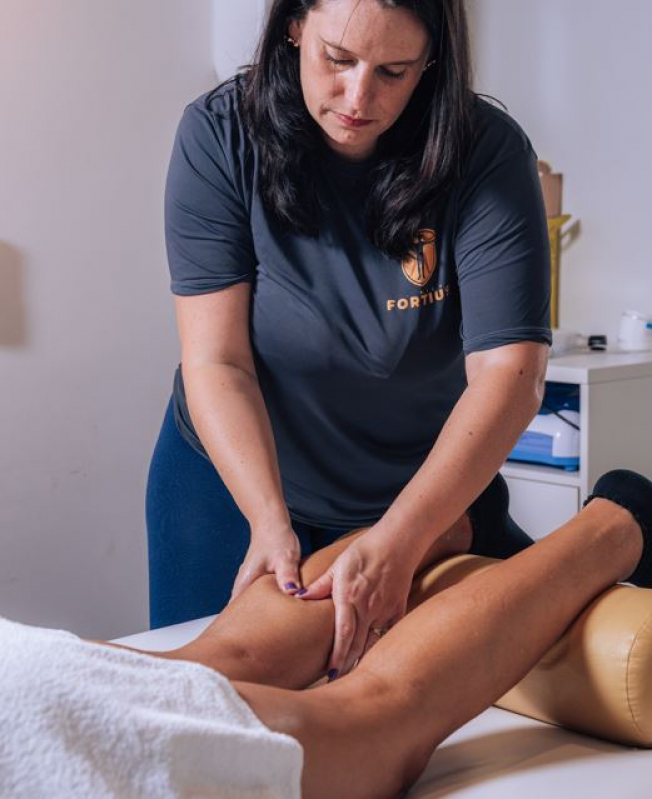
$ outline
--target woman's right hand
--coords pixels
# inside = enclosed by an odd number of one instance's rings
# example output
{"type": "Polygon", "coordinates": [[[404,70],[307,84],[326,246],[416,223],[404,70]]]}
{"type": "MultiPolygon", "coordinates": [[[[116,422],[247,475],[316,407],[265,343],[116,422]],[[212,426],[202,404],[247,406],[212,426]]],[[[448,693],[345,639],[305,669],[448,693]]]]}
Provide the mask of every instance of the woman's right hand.
{"type": "Polygon", "coordinates": [[[292,595],[302,587],[299,568],[301,556],[301,547],[298,537],[290,525],[286,527],[261,530],[252,530],[250,546],[236,577],[230,601],[234,600],[241,592],[259,577],[268,574],[274,574],[280,590],[285,594],[292,595]]]}

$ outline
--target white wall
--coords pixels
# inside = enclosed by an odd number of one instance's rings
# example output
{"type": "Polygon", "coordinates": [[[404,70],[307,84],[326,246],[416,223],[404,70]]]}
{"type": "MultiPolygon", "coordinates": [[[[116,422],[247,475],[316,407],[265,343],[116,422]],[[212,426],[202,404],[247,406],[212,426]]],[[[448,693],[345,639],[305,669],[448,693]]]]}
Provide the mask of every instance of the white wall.
{"type": "Polygon", "coordinates": [[[618,5],[609,0],[548,0],[541,2],[518,0],[475,0],[472,5],[476,64],[476,88],[500,98],[529,134],[540,156],[565,174],[565,211],[580,221],[576,239],[568,243],[562,258],[560,325],[586,333],[606,332],[615,346],[620,311],[630,307],[652,313],[652,256],[650,250],[650,188],[652,181],[649,153],[652,136],[652,109],[650,97],[652,3],[647,0],[628,0],[618,5]]]}
{"type": "Polygon", "coordinates": [[[85,636],[113,637],[147,627],[147,586],[144,492],[148,463],[170,390],[178,348],[164,249],[162,214],[163,185],[174,131],[184,105],[213,85],[211,0],[3,0],[0,4],[0,448],[0,614],[26,622],[67,627],[85,636]]]}
{"type": "Polygon", "coordinates": [[[239,67],[252,62],[255,48],[265,15],[271,0],[248,0],[227,6],[226,0],[213,0],[213,61],[216,74],[220,80],[225,80],[235,73],[239,67]]]}
{"type": "MultiPolygon", "coordinates": [[[[4,0],[0,5],[0,526],[0,613],[25,622],[68,627],[85,636],[113,637],[145,628],[147,621],[147,577],[143,502],[147,468],[169,392],[178,350],[163,243],[162,192],[172,139],[183,105],[216,82],[250,59],[263,0],[246,0],[233,9],[222,0],[55,0],[4,0]]],[[[647,239],[649,165],[646,157],[652,125],[648,96],[647,34],[652,24],[652,3],[630,0],[616,10],[605,0],[548,0],[547,4],[515,0],[478,0],[473,4],[478,87],[503,99],[530,134],[540,155],[566,174],[566,209],[581,221],[580,235],[563,255],[562,324],[588,332],[605,330],[614,338],[620,309],[631,306],[652,310],[652,284],[647,239]]]]}

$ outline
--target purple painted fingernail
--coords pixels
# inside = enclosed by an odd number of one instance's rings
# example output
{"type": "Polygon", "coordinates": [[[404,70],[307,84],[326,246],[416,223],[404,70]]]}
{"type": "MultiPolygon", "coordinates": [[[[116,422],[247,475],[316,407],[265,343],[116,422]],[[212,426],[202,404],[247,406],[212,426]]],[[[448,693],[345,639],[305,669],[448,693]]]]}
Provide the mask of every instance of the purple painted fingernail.
{"type": "Polygon", "coordinates": [[[337,669],[330,669],[328,673],[328,681],[330,682],[336,680],[339,675],[339,670],[337,669]]]}
{"type": "Polygon", "coordinates": [[[293,582],[289,582],[285,584],[284,585],[284,589],[288,590],[292,590],[297,589],[298,586],[293,582]]]}
{"type": "Polygon", "coordinates": [[[301,588],[298,592],[297,590],[296,596],[302,596],[308,592],[306,588],[301,588]]]}

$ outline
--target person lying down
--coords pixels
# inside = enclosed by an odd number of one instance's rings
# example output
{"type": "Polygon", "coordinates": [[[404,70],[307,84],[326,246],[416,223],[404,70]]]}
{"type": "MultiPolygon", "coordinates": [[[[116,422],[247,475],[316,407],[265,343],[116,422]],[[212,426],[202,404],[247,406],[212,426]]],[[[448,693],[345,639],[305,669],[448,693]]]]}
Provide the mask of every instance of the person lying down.
{"type": "MultiPolygon", "coordinates": [[[[313,686],[325,676],[334,628],[333,600],[302,602],[280,592],[272,575],[260,578],[246,590],[195,640],[175,651],[152,653],[80,638],[71,633],[0,620],[0,794],[16,799],[46,797],[201,797],[277,799],[394,799],[405,794],[419,777],[436,747],[450,734],[499,699],[529,671],[592,600],[619,580],[652,587],[652,483],[639,475],[621,470],[601,477],[588,504],[572,520],[531,547],[431,594],[418,578],[427,565],[468,551],[472,536],[464,517],[428,553],[415,577],[407,615],[363,655],[356,667],[335,681],[313,686]]],[[[321,575],[362,529],[311,556],[301,566],[305,582],[321,575]]]]}

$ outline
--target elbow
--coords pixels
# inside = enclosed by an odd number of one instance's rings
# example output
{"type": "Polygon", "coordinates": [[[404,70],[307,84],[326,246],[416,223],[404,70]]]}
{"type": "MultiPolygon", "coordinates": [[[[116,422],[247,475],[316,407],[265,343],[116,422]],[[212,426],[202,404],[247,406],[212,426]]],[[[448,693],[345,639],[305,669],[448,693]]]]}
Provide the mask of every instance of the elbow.
{"type": "Polygon", "coordinates": [[[534,415],[540,411],[544,399],[546,380],[546,368],[545,367],[537,374],[534,385],[533,390],[534,415]]]}
{"type": "Polygon", "coordinates": [[[530,408],[528,423],[531,422],[541,409],[543,402],[545,390],[545,375],[542,380],[538,382],[531,393],[530,408]]]}
{"type": "Polygon", "coordinates": [[[544,400],[546,380],[546,363],[534,369],[531,379],[523,388],[523,403],[526,410],[527,424],[529,424],[540,411],[544,400]]]}
{"type": "Polygon", "coordinates": [[[548,345],[528,343],[522,344],[516,351],[519,358],[515,364],[518,377],[515,382],[520,386],[520,394],[529,414],[528,424],[540,410],[544,399],[548,359],[548,345]]]}
{"type": "Polygon", "coordinates": [[[467,377],[470,385],[478,378],[489,379],[500,393],[508,397],[512,404],[515,400],[525,413],[531,413],[530,419],[536,415],[541,407],[544,397],[548,358],[548,345],[532,342],[521,342],[492,350],[470,354],[466,359],[467,377]]]}
{"type": "Polygon", "coordinates": [[[485,386],[489,383],[504,408],[509,408],[508,412],[516,426],[524,430],[530,423],[541,409],[544,397],[548,358],[548,345],[530,342],[523,342],[489,351],[475,353],[467,357],[467,373],[470,386],[479,378],[485,386]]]}

